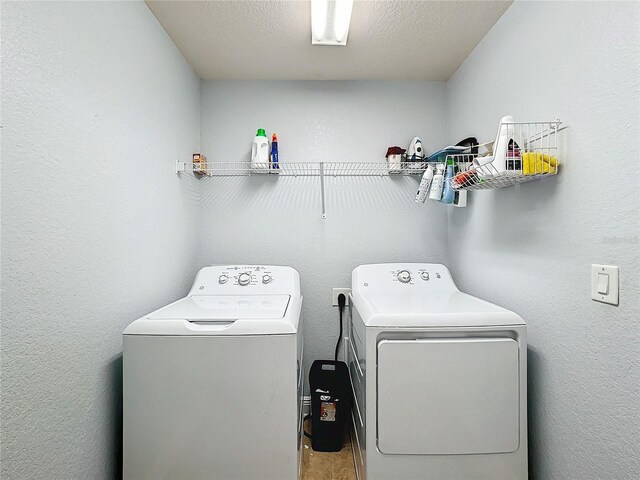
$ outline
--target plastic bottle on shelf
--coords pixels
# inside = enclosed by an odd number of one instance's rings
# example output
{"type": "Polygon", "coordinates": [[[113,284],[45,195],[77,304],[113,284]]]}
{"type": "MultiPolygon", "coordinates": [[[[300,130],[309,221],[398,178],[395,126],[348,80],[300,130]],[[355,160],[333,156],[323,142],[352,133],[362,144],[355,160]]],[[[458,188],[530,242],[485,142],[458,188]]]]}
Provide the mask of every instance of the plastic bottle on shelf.
{"type": "Polygon", "coordinates": [[[453,204],[455,196],[455,192],[451,185],[451,181],[454,175],[454,162],[451,158],[446,163],[446,169],[443,182],[444,180],[443,192],[441,202],[447,204],[453,204]]]}
{"type": "Polygon", "coordinates": [[[429,194],[429,199],[434,200],[440,200],[442,196],[443,187],[444,179],[444,173],[445,165],[439,162],[436,167],[436,172],[433,178],[430,189],[429,194]]]}
{"type": "Polygon", "coordinates": [[[252,169],[268,169],[269,165],[269,143],[264,129],[258,129],[255,137],[252,143],[251,158],[252,169]]]}
{"type": "Polygon", "coordinates": [[[493,160],[492,164],[498,172],[505,172],[507,165],[506,159],[509,142],[513,139],[514,131],[514,120],[512,116],[505,116],[500,119],[500,122],[498,132],[493,149],[493,160]]]}
{"type": "Polygon", "coordinates": [[[415,203],[424,203],[428,195],[433,178],[434,174],[433,165],[429,164],[422,177],[417,194],[416,193],[415,203]]]}
{"type": "Polygon", "coordinates": [[[277,134],[273,133],[272,137],[271,148],[271,159],[270,168],[275,170],[279,169],[278,147],[278,143],[277,134]]]}

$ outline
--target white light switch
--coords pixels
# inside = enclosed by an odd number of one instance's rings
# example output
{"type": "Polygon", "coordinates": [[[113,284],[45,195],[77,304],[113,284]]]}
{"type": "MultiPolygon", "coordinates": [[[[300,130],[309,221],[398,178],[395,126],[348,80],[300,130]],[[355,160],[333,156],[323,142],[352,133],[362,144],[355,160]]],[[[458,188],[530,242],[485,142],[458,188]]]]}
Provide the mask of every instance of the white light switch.
{"type": "Polygon", "coordinates": [[[593,300],[614,305],[619,305],[619,268],[615,266],[593,264],[591,267],[591,294],[593,300]]]}
{"type": "Polygon", "coordinates": [[[598,293],[602,295],[607,295],[609,290],[609,276],[608,274],[598,273],[598,293]]]}

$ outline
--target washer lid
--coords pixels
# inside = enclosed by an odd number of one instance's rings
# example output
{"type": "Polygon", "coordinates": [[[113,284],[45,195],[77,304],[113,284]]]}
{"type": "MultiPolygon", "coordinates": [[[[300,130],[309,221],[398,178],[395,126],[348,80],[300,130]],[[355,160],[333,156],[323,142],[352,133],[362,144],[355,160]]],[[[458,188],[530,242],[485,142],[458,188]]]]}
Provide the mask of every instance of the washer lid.
{"type": "Polygon", "coordinates": [[[302,297],[295,297],[279,295],[232,295],[188,296],[177,301],[131,323],[124,331],[125,335],[193,336],[276,335],[297,333],[302,297]]]}
{"type": "Polygon", "coordinates": [[[213,295],[209,296],[193,296],[187,297],[156,311],[147,316],[151,319],[169,319],[182,318],[190,320],[245,319],[265,319],[284,318],[290,299],[289,295],[213,295]]]}

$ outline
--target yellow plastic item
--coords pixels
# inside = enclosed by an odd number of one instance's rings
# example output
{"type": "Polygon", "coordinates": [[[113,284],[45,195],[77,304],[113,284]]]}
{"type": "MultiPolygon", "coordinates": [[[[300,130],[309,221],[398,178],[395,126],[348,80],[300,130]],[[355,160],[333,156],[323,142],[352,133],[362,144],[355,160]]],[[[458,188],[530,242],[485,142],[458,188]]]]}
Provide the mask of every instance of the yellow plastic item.
{"type": "Polygon", "coordinates": [[[523,173],[524,175],[545,174],[556,174],[558,163],[556,157],[552,157],[547,154],[532,152],[526,152],[522,154],[523,173]]]}

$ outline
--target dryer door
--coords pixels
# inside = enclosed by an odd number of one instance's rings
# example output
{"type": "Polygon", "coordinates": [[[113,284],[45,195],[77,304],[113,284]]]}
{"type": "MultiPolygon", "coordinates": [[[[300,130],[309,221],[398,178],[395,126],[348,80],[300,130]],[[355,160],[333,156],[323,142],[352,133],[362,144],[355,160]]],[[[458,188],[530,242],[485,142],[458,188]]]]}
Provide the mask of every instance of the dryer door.
{"type": "Polygon", "coordinates": [[[377,407],[378,447],[383,454],[475,454],[513,452],[519,448],[519,363],[517,342],[509,338],[479,338],[441,338],[410,340],[383,340],[378,343],[377,407]]]}

